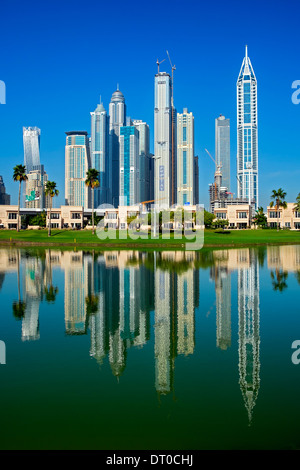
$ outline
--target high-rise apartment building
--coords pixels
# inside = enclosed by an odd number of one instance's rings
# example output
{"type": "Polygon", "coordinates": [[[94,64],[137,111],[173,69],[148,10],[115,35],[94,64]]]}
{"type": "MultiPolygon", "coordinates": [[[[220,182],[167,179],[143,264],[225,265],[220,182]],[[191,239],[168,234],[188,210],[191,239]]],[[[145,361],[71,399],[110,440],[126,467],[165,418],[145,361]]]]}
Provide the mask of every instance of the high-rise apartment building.
{"type": "Polygon", "coordinates": [[[125,126],[126,124],[126,107],[125,100],[124,96],[118,88],[113,94],[109,106],[109,115],[110,119],[109,123],[110,141],[110,159],[112,167],[111,189],[112,191],[112,204],[117,208],[119,204],[119,143],[120,127],[125,126]]]}
{"type": "Polygon", "coordinates": [[[91,199],[90,194],[91,196],[90,188],[85,185],[86,173],[90,167],[90,156],[88,134],[86,131],[72,131],[66,133],[65,162],[65,204],[72,206],[81,206],[86,208],[90,207],[91,199]]]}
{"type": "Polygon", "coordinates": [[[149,128],[148,124],[140,120],[133,120],[133,124],[137,129],[139,133],[139,143],[138,160],[140,188],[139,189],[139,202],[147,201],[152,199],[150,196],[150,173],[151,169],[150,154],[150,143],[149,128]]]}
{"type": "Polygon", "coordinates": [[[26,172],[28,173],[32,170],[34,166],[40,165],[40,140],[41,130],[37,127],[23,127],[23,135],[24,157],[24,164],[26,168],[26,172]]]}
{"type": "Polygon", "coordinates": [[[194,201],[194,122],[193,114],[184,108],[182,114],[177,113],[177,204],[182,206],[187,205],[193,205],[194,201]]]}
{"type": "Polygon", "coordinates": [[[50,207],[50,202],[49,200],[50,196],[45,196],[45,187],[48,180],[48,176],[44,169],[44,165],[37,166],[33,166],[33,168],[27,175],[27,179],[25,183],[25,208],[35,208],[44,209],[50,207]]]}
{"type": "Polygon", "coordinates": [[[251,62],[248,56],[247,45],[246,52],[238,78],[237,83],[237,164],[238,190],[238,197],[246,198],[251,202],[254,198],[256,209],[258,206],[258,152],[257,129],[257,82],[251,62]]]}
{"type": "Polygon", "coordinates": [[[171,102],[172,90],[172,81],[170,75],[164,72],[159,72],[155,77],[155,101],[154,124],[154,157],[155,161],[154,182],[154,195],[155,203],[160,206],[165,205],[169,208],[172,204],[172,179],[172,106],[171,102]]]}
{"type": "Polygon", "coordinates": [[[97,107],[94,112],[91,112],[91,144],[90,148],[91,152],[91,166],[99,171],[99,187],[94,189],[94,207],[107,203],[111,204],[112,174],[112,167],[109,152],[109,118],[105,109],[101,102],[97,107]]]}
{"type": "Polygon", "coordinates": [[[140,190],[139,169],[139,132],[135,126],[124,126],[120,128],[120,135],[119,140],[120,144],[119,183],[119,203],[123,206],[129,206],[138,203],[140,199],[139,194],[140,190]]]}
{"type": "Polygon", "coordinates": [[[227,188],[230,192],[230,120],[225,118],[222,114],[215,121],[215,158],[217,166],[221,165],[220,166],[221,171],[222,175],[222,186],[227,188]]]}

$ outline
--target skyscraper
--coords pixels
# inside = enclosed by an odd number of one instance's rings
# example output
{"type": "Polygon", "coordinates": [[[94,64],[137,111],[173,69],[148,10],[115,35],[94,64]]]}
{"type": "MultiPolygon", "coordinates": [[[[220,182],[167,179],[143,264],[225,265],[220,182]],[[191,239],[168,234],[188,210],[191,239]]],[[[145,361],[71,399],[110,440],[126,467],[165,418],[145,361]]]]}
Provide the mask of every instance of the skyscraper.
{"type": "Polygon", "coordinates": [[[25,208],[37,208],[44,209],[50,207],[49,200],[49,196],[45,196],[45,187],[48,180],[48,176],[44,169],[44,165],[40,165],[38,166],[34,166],[32,170],[27,174],[27,179],[25,183],[25,208]]]}
{"type": "Polygon", "coordinates": [[[150,147],[149,128],[148,124],[140,120],[133,120],[133,125],[137,128],[139,135],[139,141],[138,160],[140,188],[139,189],[139,202],[146,201],[152,199],[150,196],[150,172],[151,168],[150,157],[150,147]]]}
{"type": "Polygon", "coordinates": [[[119,195],[120,205],[132,205],[139,202],[140,183],[139,176],[139,159],[138,155],[139,149],[139,132],[135,126],[124,126],[120,128],[120,135],[119,139],[120,145],[119,182],[119,195]]]}
{"type": "Polygon", "coordinates": [[[112,170],[111,161],[109,157],[109,118],[101,102],[97,107],[95,111],[90,113],[91,115],[91,163],[92,167],[99,171],[99,178],[100,186],[94,189],[94,206],[97,207],[102,204],[107,203],[111,204],[111,192],[112,184],[111,180],[112,176],[112,170]]]}
{"type": "Polygon", "coordinates": [[[24,164],[26,168],[26,172],[28,173],[34,168],[32,167],[40,165],[40,138],[41,130],[37,127],[23,127],[23,135],[24,157],[24,164]]]}
{"type": "Polygon", "coordinates": [[[194,202],[194,118],[192,112],[188,113],[187,108],[184,108],[182,114],[177,113],[177,203],[180,205],[192,205],[194,202]]]}
{"type": "Polygon", "coordinates": [[[225,118],[222,114],[215,121],[215,154],[216,164],[220,165],[222,174],[222,186],[227,188],[230,192],[230,120],[225,118]]]}
{"type": "Polygon", "coordinates": [[[246,198],[251,202],[254,198],[256,209],[258,206],[258,153],[257,130],[257,82],[251,62],[248,56],[247,45],[244,58],[237,82],[237,147],[238,151],[237,156],[237,176],[239,181],[238,186],[238,197],[246,198]]]}
{"type": "Polygon", "coordinates": [[[90,167],[90,158],[88,134],[86,131],[73,131],[69,132],[66,132],[65,163],[65,201],[66,205],[75,206],[81,206],[86,208],[90,208],[90,188],[85,185],[86,173],[90,167]]]}
{"type": "Polygon", "coordinates": [[[155,76],[155,102],[154,125],[154,151],[155,155],[154,198],[156,203],[160,206],[165,205],[170,207],[172,203],[172,113],[171,96],[172,92],[171,85],[171,78],[169,74],[164,72],[159,72],[155,76]]]}
{"type": "Polygon", "coordinates": [[[6,194],[6,189],[3,181],[3,177],[1,175],[0,178],[0,205],[10,205],[10,195],[6,194]]]}
{"type": "Polygon", "coordinates": [[[119,143],[120,127],[126,125],[126,109],[125,100],[124,96],[118,88],[113,94],[109,106],[109,110],[110,122],[109,126],[110,138],[110,159],[112,167],[111,190],[112,188],[112,204],[117,208],[119,204],[119,143]]]}

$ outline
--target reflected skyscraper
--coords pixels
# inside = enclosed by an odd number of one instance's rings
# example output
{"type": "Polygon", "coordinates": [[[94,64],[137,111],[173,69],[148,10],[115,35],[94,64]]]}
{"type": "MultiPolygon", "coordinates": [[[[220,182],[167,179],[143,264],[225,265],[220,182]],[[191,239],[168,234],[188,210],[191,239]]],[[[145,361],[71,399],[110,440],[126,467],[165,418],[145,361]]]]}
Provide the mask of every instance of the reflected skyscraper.
{"type": "Polygon", "coordinates": [[[33,257],[25,258],[24,265],[25,277],[24,281],[25,285],[24,292],[24,299],[26,306],[24,318],[22,320],[22,341],[28,341],[37,340],[40,338],[39,327],[39,313],[40,303],[43,297],[43,290],[44,268],[40,258],[33,257]]]}
{"type": "Polygon", "coordinates": [[[258,394],[260,382],[260,360],[259,356],[260,352],[260,318],[259,295],[259,266],[257,258],[252,250],[248,249],[249,255],[249,267],[238,267],[238,305],[239,327],[239,382],[245,405],[248,414],[249,424],[251,424],[253,411],[258,394]]]}
{"type": "Polygon", "coordinates": [[[64,301],[65,317],[65,328],[67,334],[74,335],[86,334],[86,298],[88,294],[88,261],[86,257],[84,257],[82,252],[77,253],[71,252],[65,252],[63,261],[65,272],[65,297],[64,301]]]}
{"type": "Polygon", "coordinates": [[[221,266],[216,263],[211,270],[211,274],[215,281],[216,299],[216,318],[217,330],[216,334],[217,338],[217,345],[220,349],[225,350],[231,346],[231,274],[226,266],[221,266]]]}

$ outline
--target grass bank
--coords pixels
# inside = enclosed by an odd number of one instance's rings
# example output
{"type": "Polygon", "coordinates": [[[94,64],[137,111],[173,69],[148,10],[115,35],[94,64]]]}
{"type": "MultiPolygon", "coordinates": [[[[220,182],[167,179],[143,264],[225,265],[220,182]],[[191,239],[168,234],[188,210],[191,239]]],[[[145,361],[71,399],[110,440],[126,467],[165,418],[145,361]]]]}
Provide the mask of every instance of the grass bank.
{"type": "MultiPolygon", "coordinates": [[[[9,245],[26,246],[51,246],[62,247],[73,246],[84,248],[113,249],[131,249],[135,248],[146,249],[162,249],[166,250],[170,249],[181,250],[185,250],[185,243],[193,241],[183,238],[179,240],[174,238],[173,234],[170,234],[170,239],[163,239],[160,235],[159,239],[140,239],[134,240],[129,237],[125,239],[118,239],[118,231],[115,240],[110,239],[100,240],[96,234],[92,235],[91,231],[52,230],[52,237],[48,237],[48,231],[44,229],[39,230],[24,230],[19,232],[8,230],[0,230],[0,245],[5,246],[9,245]]],[[[271,230],[233,230],[228,234],[215,233],[213,230],[205,230],[204,239],[204,246],[208,248],[253,246],[264,245],[300,244],[300,232],[284,230],[279,231],[271,230]]]]}

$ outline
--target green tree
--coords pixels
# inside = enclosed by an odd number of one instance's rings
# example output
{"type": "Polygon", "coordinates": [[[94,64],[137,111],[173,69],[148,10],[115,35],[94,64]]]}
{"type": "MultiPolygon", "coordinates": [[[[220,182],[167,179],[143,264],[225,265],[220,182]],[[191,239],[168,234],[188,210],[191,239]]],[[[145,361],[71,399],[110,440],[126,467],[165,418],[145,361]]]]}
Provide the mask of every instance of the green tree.
{"type": "Polygon", "coordinates": [[[37,216],[32,216],[29,218],[28,225],[43,227],[46,227],[46,213],[44,210],[42,213],[35,215],[37,216]]]}
{"type": "Polygon", "coordinates": [[[229,225],[229,221],[226,219],[218,219],[213,222],[212,223],[212,227],[216,228],[220,227],[224,229],[225,227],[229,225]]]}
{"type": "Polygon", "coordinates": [[[56,196],[58,196],[59,192],[56,188],[56,183],[51,181],[47,181],[45,189],[45,194],[49,196],[50,196],[50,203],[48,231],[48,235],[50,238],[51,234],[51,213],[53,201],[53,197],[56,196]]]}
{"type": "Polygon", "coordinates": [[[100,185],[99,178],[99,171],[93,168],[91,169],[90,169],[86,172],[86,176],[85,185],[91,187],[92,193],[92,231],[93,235],[95,233],[94,224],[94,189],[100,185]]]}
{"type": "Polygon", "coordinates": [[[214,218],[215,220],[215,215],[205,210],[204,211],[204,222],[205,228],[211,228],[214,218]]]}
{"type": "Polygon", "coordinates": [[[277,231],[279,231],[279,209],[281,206],[284,210],[287,206],[287,204],[285,200],[286,194],[286,192],[281,188],[280,187],[277,191],[273,190],[271,195],[271,199],[273,199],[270,203],[270,207],[274,207],[277,213],[277,231]]]}
{"type": "Polygon", "coordinates": [[[266,227],[267,225],[267,218],[264,213],[263,207],[258,207],[258,208],[255,212],[253,219],[254,224],[260,227],[266,227]]]}
{"type": "Polygon", "coordinates": [[[294,210],[295,212],[299,212],[300,214],[300,193],[299,193],[296,199],[296,204],[295,202],[294,210]]]}
{"type": "Polygon", "coordinates": [[[28,179],[26,173],[26,168],[24,165],[20,164],[16,165],[13,169],[14,171],[13,176],[13,180],[19,182],[19,187],[18,202],[18,206],[17,225],[17,230],[19,233],[20,225],[20,204],[21,186],[22,182],[27,180],[28,179]]]}

